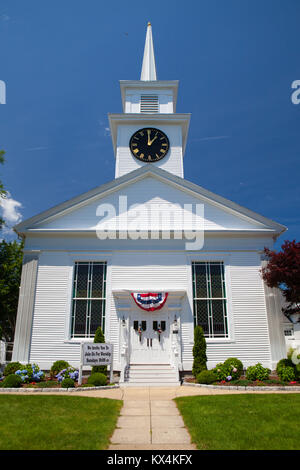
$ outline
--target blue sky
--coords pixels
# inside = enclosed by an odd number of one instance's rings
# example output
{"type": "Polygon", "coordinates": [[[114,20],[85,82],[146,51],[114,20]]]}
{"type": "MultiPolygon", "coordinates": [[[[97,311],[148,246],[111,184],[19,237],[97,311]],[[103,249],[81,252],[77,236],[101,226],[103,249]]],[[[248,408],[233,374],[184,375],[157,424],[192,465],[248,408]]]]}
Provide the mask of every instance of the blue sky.
{"type": "Polygon", "coordinates": [[[300,239],[300,193],[299,189],[300,151],[300,105],[291,104],[292,82],[300,79],[299,28],[300,0],[247,0],[125,1],[104,2],[97,0],[36,1],[2,0],[0,7],[0,77],[7,85],[7,103],[0,106],[0,147],[6,151],[6,163],[0,170],[0,176],[11,195],[22,207],[14,206],[24,219],[114,178],[114,158],[107,117],[107,112],[122,112],[118,79],[139,79],[141,68],[147,21],[152,23],[158,79],[180,79],[177,112],[192,113],[185,159],[185,178],[233,201],[287,226],[289,230],[275,246],[280,246],[284,239],[300,239]]]}

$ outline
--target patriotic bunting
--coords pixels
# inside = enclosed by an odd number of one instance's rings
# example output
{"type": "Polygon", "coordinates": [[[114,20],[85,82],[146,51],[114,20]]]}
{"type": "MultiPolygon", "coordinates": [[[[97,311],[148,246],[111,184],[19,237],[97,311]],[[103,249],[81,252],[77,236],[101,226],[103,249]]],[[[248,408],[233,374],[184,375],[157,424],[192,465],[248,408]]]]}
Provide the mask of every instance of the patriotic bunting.
{"type": "Polygon", "coordinates": [[[167,299],[169,293],[163,292],[160,293],[131,293],[131,295],[137,305],[142,309],[146,311],[153,311],[161,309],[165,303],[167,299]]]}

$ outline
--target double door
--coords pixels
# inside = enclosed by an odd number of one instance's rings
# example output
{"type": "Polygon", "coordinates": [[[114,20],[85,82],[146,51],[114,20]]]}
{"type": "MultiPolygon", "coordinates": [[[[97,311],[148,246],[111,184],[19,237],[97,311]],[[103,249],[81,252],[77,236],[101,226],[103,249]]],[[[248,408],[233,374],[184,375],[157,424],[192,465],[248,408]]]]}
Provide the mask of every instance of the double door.
{"type": "Polygon", "coordinates": [[[131,349],[130,362],[134,364],[170,364],[169,335],[169,326],[168,315],[165,313],[150,313],[142,314],[137,312],[132,314],[130,323],[131,339],[130,337],[131,349]]]}

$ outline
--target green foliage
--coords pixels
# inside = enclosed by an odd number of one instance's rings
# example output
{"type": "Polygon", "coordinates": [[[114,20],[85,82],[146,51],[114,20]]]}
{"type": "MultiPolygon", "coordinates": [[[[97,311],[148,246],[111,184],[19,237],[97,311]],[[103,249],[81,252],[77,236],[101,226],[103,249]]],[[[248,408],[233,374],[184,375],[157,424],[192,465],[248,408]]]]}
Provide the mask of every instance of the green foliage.
{"type": "Polygon", "coordinates": [[[287,367],[280,368],[278,371],[278,375],[281,380],[285,382],[295,381],[295,372],[294,367],[287,366],[287,367]]]}
{"type": "Polygon", "coordinates": [[[230,370],[230,374],[234,380],[238,379],[243,373],[243,364],[239,359],[232,357],[233,358],[229,358],[224,361],[224,365],[225,367],[229,366],[231,368],[230,370]]]}
{"type": "Polygon", "coordinates": [[[295,375],[298,381],[299,379],[300,381],[300,363],[298,364],[296,364],[295,367],[295,375]]]}
{"type": "Polygon", "coordinates": [[[18,376],[14,374],[9,374],[5,379],[2,386],[4,388],[16,388],[20,387],[22,383],[22,379],[18,376]]]}
{"type": "Polygon", "coordinates": [[[2,328],[2,333],[6,340],[7,341],[13,341],[15,328],[18,303],[22,264],[23,252],[23,242],[13,241],[7,242],[3,239],[0,243],[0,325],[2,328]]]}
{"type": "Polygon", "coordinates": [[[216,376],[213,370],[203,370],[196,376],[197,383],[202,384],[210,384],[216,381],[216,376]]]}
{"type": "Polygon", "coordinates": [[[70,365],[67,361],[63,360],[58,360],[54,362],[50,370],[50,375],[52,378],[56,376],[60,371],[69,367],[70,367],[70,365]]]}
{"type": "Polygon", "coordinates": [[[232,366],[229,364],[225,365],[224,363],[218,363],[214,369],[213,368],[216,377],[218,381],[224,381],[227,379],[228,381],[227,377],[232,377],[231,374],[232,366]]]}
{"type": "Polygon", "coordinates": [[[7,376],[11,374],[15,374],[16,371],[22,369],[23,367],[23,365],[19,362],[10,362],[12,363],[8,363],[5,368],[3,374],[5,376],[7,376]]]}
{"type": "Polygon", "coordinates": [[[61,383],[61,387],[64,388],[74,388],[75,386],[75,381],[70,378],[65,378],[61,383]]]}
{"type": "MultiPolygon", "coordinates": [[[[276,370],[277,374],[283,382],[284,381],[289,381],[296,380],[294,379],[300,380],[300,364],[296,364],[292,361],[292,357],[295,350],[291,348],[290,349],[288,353],[287,358],[283,359],[282,359],[277,363],[276,370]],[[291,369],[293,369],[293,373],[292,375],[291,369]]],[[[300,354],[296,357],[299,358],[300,354]]]]}
{"type": "Polygon", "coordinates": [[[194,335],[193,358],[194,356],[192,372],[195,377],[204,370],[207,370],[207,366],[206,364],[207,360],[206,351],[206,342],[203,331],[202,327],[196,326],[194,329],[194,335]]]}
{"type": "Polygon", "coordinates": [[[236,379],[238,380],[234,380],[230,383],[233,385],[242,386],[247,386],[251,384],[252,382],[246,379],[236,379]]]}
{"type": "Polygon", "coordinates": [[[281,359],[277,364],[276,369],[277,374],[279,375],[280,370],[285,368],[286,367],[294,367],[294,365],[291,359],[289,358],[285,359],[281,359]]]}
{"type": "Polygon", "coordinates": [[[107,383],[107,376],[101,373],[93,373],[88,379],[87,383],[90,385],[95,386],[105,386],[107,383]]]}
{"type": "Polygon", "coordinates": [[[253,381],[259,380],[262,381],[267,380],[269,379],[270,369],[266,368],[263,367],[261,363],[257,363],[256,365],[248,367],[246,373],[246,379],[253,381]]]}
{"type": "MultiPolygon", "coordinates": [[[[105,343],[105,337],[103,333],[102,328],[99,326],[96,330],[94,339],[94,343],[105,343]]],[[[93,366],[92,369],[92,374],[97,373],[107,374],[107,366],[103,365],[104,366],[93,366]]]]}

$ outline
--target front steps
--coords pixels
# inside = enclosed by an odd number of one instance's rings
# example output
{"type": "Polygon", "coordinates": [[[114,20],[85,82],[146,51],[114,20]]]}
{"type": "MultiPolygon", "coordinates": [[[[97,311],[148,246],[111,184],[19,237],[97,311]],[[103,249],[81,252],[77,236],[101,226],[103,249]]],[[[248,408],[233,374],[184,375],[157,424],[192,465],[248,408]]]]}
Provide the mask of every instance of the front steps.
{"type": "Polygon", "coordinates": [[[178,372],[168,364],[130,364],[126,370],[123,386],[179,386],[180,382],[178,379],[178,372]]]}

